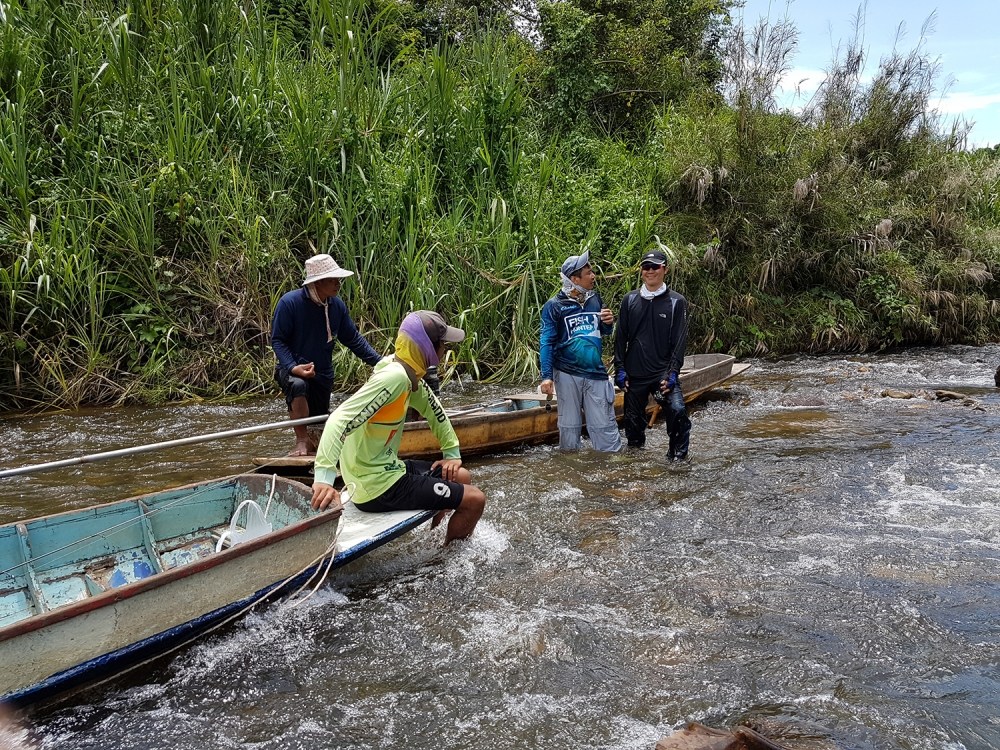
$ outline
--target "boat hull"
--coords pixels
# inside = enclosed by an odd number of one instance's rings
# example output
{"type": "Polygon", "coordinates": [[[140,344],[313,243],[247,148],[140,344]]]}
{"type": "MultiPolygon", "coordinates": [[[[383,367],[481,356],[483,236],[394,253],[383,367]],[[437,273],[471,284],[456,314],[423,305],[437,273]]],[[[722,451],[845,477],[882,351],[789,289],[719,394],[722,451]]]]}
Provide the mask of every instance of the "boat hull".
{"type": "MultiPolygon", "coordinates": [[[[526,393],[509,397],[493,405],[463,408],[449,417],[458,437],[463,457],[491,454],[524,446],[555,442],[558,438],[558,402],[556,398],[547,400],[540,393],[526,393]]],[[[749,369],[750,365],[737,363],[732,355],[710,354],[686,356],[680,379],[686,402],[690,402],[749,369]]],[[[399,451],[400,458],[436,459],[441,456],[440,448],[426,421],[417,420],[405,424],[399,451]]],[[[315,457],[261,457],[252,459],[257,471],[299,476],[309,474],[315,457]]],[[[618,420],[622,420],[624,395],[620,392],[616,394],[615,408],[618,420]]]]}
{"type": "Polygon", "coordinates": [[[267,584],[276,584],[308,567],[334,542],[336,524],[323,524],[276,543],[264,546],[240,557],[237,564],[230,563],[199,570],[132,595],[122,591],[122,598],[45,627],[21,634],[0,643],[0,660],[6,667],[0,674],[0,694],[16,692],[80,663],[94,660],[208,614],[231,603],[260,598],[268,591],[267,584]]]}

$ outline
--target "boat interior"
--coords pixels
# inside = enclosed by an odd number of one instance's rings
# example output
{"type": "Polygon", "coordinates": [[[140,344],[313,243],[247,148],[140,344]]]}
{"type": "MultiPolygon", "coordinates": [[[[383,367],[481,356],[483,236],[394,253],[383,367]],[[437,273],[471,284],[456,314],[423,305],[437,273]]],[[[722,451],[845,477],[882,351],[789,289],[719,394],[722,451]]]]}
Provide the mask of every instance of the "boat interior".
{"type": "Polygon", "coordinates": [[[150,495],[0,526],[0,628],[169,570],[197,562],[231,546],[301,520],[312,514],[307,487],[286,479],[250,474],[155,493],[150,495]]]}

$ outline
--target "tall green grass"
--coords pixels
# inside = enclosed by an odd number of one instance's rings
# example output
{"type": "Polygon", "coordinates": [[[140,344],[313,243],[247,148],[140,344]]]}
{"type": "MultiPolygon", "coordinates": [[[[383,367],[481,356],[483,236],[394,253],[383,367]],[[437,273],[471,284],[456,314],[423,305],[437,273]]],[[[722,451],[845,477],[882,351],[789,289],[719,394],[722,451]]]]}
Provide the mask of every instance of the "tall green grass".
{"type": "Polygon", "coordinates": [[[971,159],[961,153],[963,127],[943,122],[932,109],[940,71],[923,38],[910,52],[895,52],[880,61],[872,78],[864,77],[865,50],[851,39],[830,67],[825,81],[804,113],[795,116],[777,109],[774,90],[789,66],[796,39],[793,28],[782,24],[734,30],[726,55],[728,108],[705,106],[700,102],[667,110],[658,118],[650,144],[660,152],[656,182],[667,206],[668,235],[693,241],[681,264],[679,284],[688,289],[708,326],[696,328],[695,346],[720,346],[769,354],[800,350],[860,350],[910,344],[996,341],[999,332],[993,313],[1000,297],[996,274],[1000,267],[996,217],[988,208],[995,177],[995,154],[971,159]]]}
{"type": "MultiPolygon", "coordinates": [[[[538,310],[557,287],[561,259],[588,247],[602,273],[601,292],[613,307],[636,282],[635,261],[657,233],[675,249],[671,280],[693,303],[692,347],[749,352],[878,347],[900,343],[979,341],[996,336],[996,162],[988,155],[967,159],[927,115],[935,72],[922,51],[888,60],[870,85],[857,77],[857,49],[837,63],[821,96],[802,117],[776,111],[773,93],[795,35],[761,29],[756,44],[738,34],[731,39],[727,105],[716,91],[688,86],[645,124],[631,122],[627,139],[602,134],[583,102],[574,127],[550,121],[568,94],[585,95],[586,80],[554,81],[558,71],[587,71],[588,60],[556,60],[513,33],[469,26],[426,46],[403,6],[374,0],[126,0],[0,0],[0,409],[271,392],[272,362],[267,338],[274,304],[283,292],[299,284],[304,258],[325,251],[358,273],[343,289],[355,320],[377,348],[388,352],[401,316],[420,307],[436,307],[470,331],[454,365],[485,379],[524,380],[537,375],[538,310]]],[[[364,377],[364,365],[340,352],[343,383],[364,377]]]]}

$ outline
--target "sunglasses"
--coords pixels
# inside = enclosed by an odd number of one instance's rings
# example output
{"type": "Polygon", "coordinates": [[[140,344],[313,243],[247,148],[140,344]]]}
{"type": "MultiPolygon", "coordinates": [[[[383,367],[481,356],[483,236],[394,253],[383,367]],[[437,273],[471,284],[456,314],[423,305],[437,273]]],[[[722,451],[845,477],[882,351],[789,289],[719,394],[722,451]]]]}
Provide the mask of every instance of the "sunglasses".
{"type": "Polygon", "coordinates": [[[641,270],[644,271],[657,270],[663,267],[661,264],[649,263],[641,263],[641,270]]]}

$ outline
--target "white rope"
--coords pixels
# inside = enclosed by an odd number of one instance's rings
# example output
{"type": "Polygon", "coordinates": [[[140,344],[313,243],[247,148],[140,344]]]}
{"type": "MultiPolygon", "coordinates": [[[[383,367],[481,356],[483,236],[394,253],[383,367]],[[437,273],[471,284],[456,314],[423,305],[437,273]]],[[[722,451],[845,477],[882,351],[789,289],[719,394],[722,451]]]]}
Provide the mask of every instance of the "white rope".
{"type": "MultiPolygon", "coordinates": [[[[321,564],[310,578],[292,594],[288,598],[283,606],[288,609],[299,606],[313,596],[325,582],[332,568],[336,547],[343,525],[343,518],[342,518],[333,542],[327,551],[330,555],[326,570],[309,593],[300,599],[294,599],[302,590],[309,586],[322,566],[321,564]]],[[[340,495],[342,505],[350,501],[350,496],[356,488],[355,483],[351,482],[346,484],[340,495]]]]}
{"type": "MultiPolygon", "coordinates": [[[[322,563],[318,566],[316,570],[306,583],[299,587],[282,605],[283,609],[292,609],[298,607],[314,595],[325,582],[331,571],[336,554],[336,538],[334,542],[327,550],[329,556],[326,568],[322,575],[310,592],[304,597],[298,599],[294,599],[302,590],[308,586],[322,567],[322,563]]],[[[337,536],[339,539],[339,529],[337,536]]]]}
{"type": "Polygon", "coordinates": [[[277,480],[277,475],[275,472],[272,476],[272,481],[270,493],[263,514],[266,520],[266,518],[273,499],[276,488],[277,480]]]}
{"type": "MultiPolygon", "coordinates": [[[[258,605],[267,601],[280,591],[292,580],[307,570],[310,566],[320,564],[324,557],[335,549],[339,537],[343,519],[341,517],[335,537],[334,542],[322,553],[296,572],[287,577],[268,592],[230,616],[210,627],[201,631],[165,650],[159,651],[153,656],[119,671],[109,677],[94,684],[117,678],[125,674],[182,649],[197,640],[206,637],[244,615],[258,605]]],[[[330,556],[330,565],[332,565],[334,555],[330,556]]]]}

